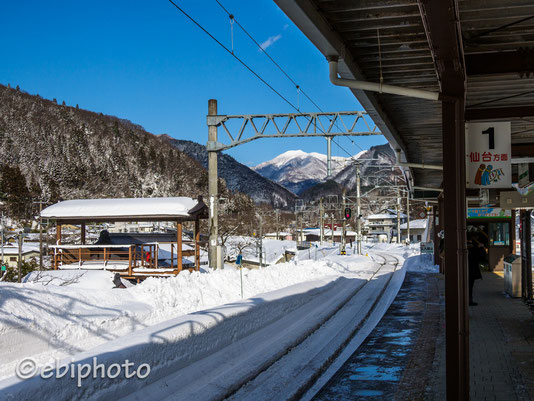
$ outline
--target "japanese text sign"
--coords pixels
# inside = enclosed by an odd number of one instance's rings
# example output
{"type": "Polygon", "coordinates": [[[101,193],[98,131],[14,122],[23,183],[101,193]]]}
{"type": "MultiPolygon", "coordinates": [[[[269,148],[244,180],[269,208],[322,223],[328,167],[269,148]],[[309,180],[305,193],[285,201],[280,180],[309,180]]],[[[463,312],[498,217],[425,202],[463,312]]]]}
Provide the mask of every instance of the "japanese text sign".
{"type": "Polygon", "coordinates": [[[484,123],[470,123],[466,124],[466,176],[468,188],[510,188],[512,183],[511,178],[511,122],[486,122],[484,123]]]}

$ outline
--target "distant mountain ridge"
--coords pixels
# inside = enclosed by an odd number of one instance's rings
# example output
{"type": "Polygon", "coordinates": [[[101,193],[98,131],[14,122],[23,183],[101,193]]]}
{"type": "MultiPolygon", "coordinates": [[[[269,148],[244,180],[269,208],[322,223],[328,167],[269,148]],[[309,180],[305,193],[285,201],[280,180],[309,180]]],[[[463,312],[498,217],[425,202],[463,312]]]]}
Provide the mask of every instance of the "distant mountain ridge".
{"type": "MultiPolygon", "coordinates": [[[[389,183],[394,182],[394,177],[399,175],[398,169],[389,168],[395,165],[395,155],[393,150],[389,144],[378,145],[373,146],[368,150],[360,152],[354,158],[358,163],[360,167],[360,174],[362,191],[370,189],[378,184],[383,185],[389,183]]],[[[308,188],[300,193],[301,198],[308,201],[315,200],[328,195],[341,195],[343,188],[347,189],[347,194],[354,194],[356,187],[356,167],[354,162],[349,163],[347,162],[345,167],[340,171],[330,180],[316,184],[317,185],[308,188]]]]}
{"type": "MultiPolygon", "coordinates": [[[[16,210],[17,215],[29,215],[33,200],[43,200],[49,204],[62,199],[121,197],[190,196],[207,195],[208,179],[204,161],[207,156],[204,146],[190,141],[178,141],[166,136],[153,135],[130,121],[65,105],[16,89],[0,85],[0,201],[10,204],[25,203],[24,207],[16,210]]],[[[221,185],[220,193],[230,201],[230,192],[242,199],[248,195],[257,202],[267,202],[279,207],[292,206],[296,197],[291,192],[268,180],[223,153],[219,159],[220,176],[227,182],[221,185]]],[[[250,209],[252,201],[240,201],[250,209]]]]}
{"type": "MultiPolygon", "coordinates": [[[[220,152],[218,155],[218,175],[225,180],[229,189],[247,194],[257,203],[267,203],[277,207],[285,207],[292,206],[295,202],[297,196],[289,190],[266,178],[244,165],[238,162],[232,157],[226,154],[220,152]]],[[[165,140],[173,146],[198,162],[205,168],[207,168],[208,160],[208,153],[205,146],[189,140],[179,140],[166,135],[159,135],[165,140]]]]}
{"type": "MultiPolygon", "coordinates": [[[[61,198],[66,199],[106,197],[197,196],[205,193],[207,173],[196,161],[130,121],[81,109],[45,99],[37,95],[31,95],[20,90],[0,85],[0,164],[17,168],[23,175],[26,186],[32,189],[32,197],[50,202],[54,202],[61,198]]],[[[0,188],[0,195],[4,200],[7,195],[1,192],[6,188],[0,188]]],[[[7,175],[0,171],[3,180],[7,175]]]]}

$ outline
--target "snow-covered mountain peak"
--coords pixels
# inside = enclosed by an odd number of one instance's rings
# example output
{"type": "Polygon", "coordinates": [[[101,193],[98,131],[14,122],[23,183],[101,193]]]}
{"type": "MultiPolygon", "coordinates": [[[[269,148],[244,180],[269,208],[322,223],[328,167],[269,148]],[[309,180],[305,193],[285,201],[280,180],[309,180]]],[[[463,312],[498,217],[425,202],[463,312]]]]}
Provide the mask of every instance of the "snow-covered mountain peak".
{"type": "MultiPolygon", "coordinates": [[[[306,189],[326,181],[327,177],[327,155],[315,152],[308,153],[301,150],[289,150],[270,160],[262,163],[252,168],[257,172],[263,176],[274,181],[290,190],[296,194],[300,194],[306,189]]],[[[348,158],[337,156],[332,156],[332,179],[338,183],[349,184],[349,188],[353,186],[354,176],[354,170],[351,162],[355,160],[362,160],[363,165],[362,170],[370,166],[380,164],[392,164],[394,155],[390,145],[378,145],[372,147],[368,150],[363,150],[353,156],[348,158]]]]}
{"type": "MultiPolygon", "coordinates": [[[[297,193],[309,186],[325,181],[327,176],[327,156],[324,154],[313,152],[308,153],[301,150],[291,150],[285,152],[270,160],[253,167],[253,170],[297,193]]],[[[345,167],[349,159],[337,156],[332,156],[332,164],[333,176],[345,167]]]]}

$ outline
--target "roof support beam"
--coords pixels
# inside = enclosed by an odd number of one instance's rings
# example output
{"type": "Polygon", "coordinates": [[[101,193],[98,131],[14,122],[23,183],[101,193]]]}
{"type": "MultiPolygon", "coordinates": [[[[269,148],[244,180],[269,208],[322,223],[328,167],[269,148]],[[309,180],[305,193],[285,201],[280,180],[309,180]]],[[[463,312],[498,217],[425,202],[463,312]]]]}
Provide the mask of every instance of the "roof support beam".
{"type": "MultiPolygon", "coordinates": [[[[341,78],[365,80],[360,68],[352,57],[346,53],[346,45],[340,36],[319,12],[314,2],[310,0],[274,0],[278,6],[298,27],[325,57],[345,55],[343,62],[340,62],[339,71],[341,78]]],[[[355,89],[351,90],[376,124],[393,148],[400,149],[405,153],[406,147],[395,127],[382,107],[375,94],[355,89]]],[[[383,6],[372,0],[363,2],[373,6],[383,6]]],[[[388,3],[395,4],[394,0],[384,0],[384,4],[388,3]]],[[[355,6],[360,7],[363,3],[357,1],[355,6]]],[[[346,0],[341,6],[347,6],[346,0]]],[[[337,2],[332,4],[337,7],[337,2]]]]}
{"type": "Polygon", "coordinates": [[[534,73],[534,51],[527,49],[520,49],[522,50],[498,52],[470,54],[465,56],[467,76],[475,75],[498,74],[515,73],[528,76],[530,73],[534,73]]]}
{"type": "Polygon", "coordinates": [[[534,106],[519,106],[515,107],[488,108],[484,108],[476,109],[478,108],[471,109],[467,108],[465,116],[466,120],[498,120],[514,118],[530,117],[534,117],[534,106]]]}

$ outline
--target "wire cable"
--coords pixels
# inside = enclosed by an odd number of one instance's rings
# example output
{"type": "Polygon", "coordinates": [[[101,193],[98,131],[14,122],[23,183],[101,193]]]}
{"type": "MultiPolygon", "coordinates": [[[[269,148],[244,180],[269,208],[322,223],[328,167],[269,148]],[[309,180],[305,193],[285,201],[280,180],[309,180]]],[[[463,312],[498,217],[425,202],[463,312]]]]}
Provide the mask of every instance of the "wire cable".
{"type": "MultiPolygon", "coordinates": [[[[296,106],[264,79],[246,63],[222,43],[204,27],[172,0],[168,0],[172,5],[220,46],[229,54],[233,57],[250,72],[284,101],[301,115],[305,117],[309,121],[308,117],[301,113],[298,107],[296,106]]],[[[242,26],[237,20],[234,15],[229,13],[219,1],[215,0],[221,7],[235,22],[273,62],[288,78],[293,83],[298,86],[295,82],[274,60],[261,46],[242,26]]],[[[322,109],[299,87],[300,91],[307,98],[323,113],[322,109]]],[[[335,144],[337,145],[352,158],[354,157],[344,148],[332,138],[335,144]]],[[[364,150],[350,138],[349,139],[352,143],[364,150]]],[[[322,133],[326,134],[323,129],[319,128],[322,133]]],[[[339,130],[339,125],[335,124],[339,130]]]]}
{"type": "MultiPolygon", "coordinates": [[[[321,112],[324,113],[323,109],[310,97],[284,69],[280,65],[266,50],[239,22],[232,13],[224,7],[220,0],[215,0],[216,2],[229,17],[231,17],[236,24],[269,59],[287,78],[297,89],[301,93],[321,112]]],[[[343,148],[335,141],[334,142],[336,145],[343,149],[344,152],[353,157],[347,150],[343,148]]],[[[364,149],[350,138],[348,138],[353,144],[357,146],[363,151],[364,149]]],[[[341,132],[341,129],[336,121],[335,125],[341,132]]]]}
{"type": "MultiPolygon", "coordinates": [[[[297,83],[275,60],[258,41],[256,41],[254,37],[240,24],[234,16],[234,21],[242,30],[256,45],[271,61],[291,82],[298,90],[299,86],[297,83]]],[[[300,92],[319,110],[323,112],[322,110],[305,91],[300,88],[300,92]]],[[[232,15],[224,6],[219,0],[215,0],[216,2],[229,16],[232,15]]]]}
{"type": "Polygon", "coordinates": [[[172,0],[167,0],[174,6],[185,16],[199,28],[204,32],[225,50],[256,77],[289,105],[294,109],[298,111],[297,107],[294,105],[271,85],[266,81],[240,58],[223,44],[193,18],[172,0]]]}

